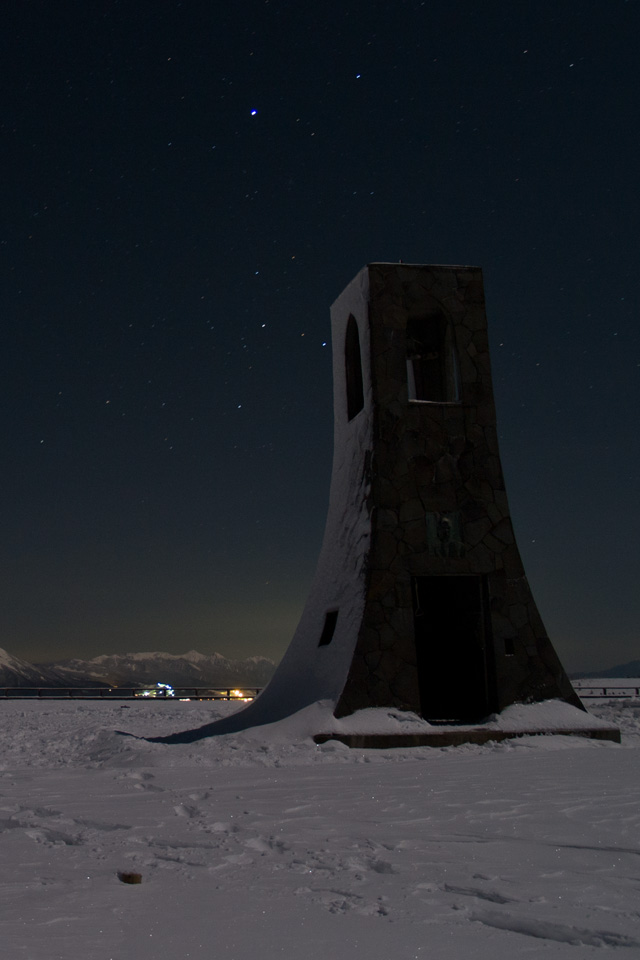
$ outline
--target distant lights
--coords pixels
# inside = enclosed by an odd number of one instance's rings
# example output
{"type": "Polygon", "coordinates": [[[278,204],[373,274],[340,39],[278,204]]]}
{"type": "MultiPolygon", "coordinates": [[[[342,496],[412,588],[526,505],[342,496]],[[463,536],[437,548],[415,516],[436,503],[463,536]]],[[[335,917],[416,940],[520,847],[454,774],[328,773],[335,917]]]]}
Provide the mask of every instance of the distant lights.
{"type": "Polygon", "coordinates": [[[133,695],[137,697],[154,698],[165,698],[174,697],[175,693],[173,687],[169,684],[158,682],[154,686],[149,688],[136,690],[133,695]]]}
{"type": "Polygon", "coordinates": [[[251,116],[256,116],[258,112],[255,108],[250,111],[251,116]]]}

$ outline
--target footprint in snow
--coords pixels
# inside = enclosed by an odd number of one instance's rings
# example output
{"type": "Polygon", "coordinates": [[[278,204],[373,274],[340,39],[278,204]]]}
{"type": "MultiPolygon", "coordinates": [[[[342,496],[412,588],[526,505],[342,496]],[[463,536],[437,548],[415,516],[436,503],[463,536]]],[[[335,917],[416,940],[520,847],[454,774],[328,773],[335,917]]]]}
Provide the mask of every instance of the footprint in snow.
{"type": "Polygon", "coordinates": [[[247,840],[243,843],[246,847],[264,854],[271,852],[282,854],[286,853],[290,848],[285,842],[271,837],[267,838],[255,837],[247,840]]]}
{"type": "Polygon", "coordinates": [[[398,872],[390,862],[378,859],[374,859],[367,861],[368,868],[379,874],[394,874],[398,872]]]}
{"type": "Polygon", "coordinates": [[[640,940],[630,936],[610,931],[582,929],[568,925],[515,916],[511,914],[493,911],[470,913],[469,919],[494,928],[522,934],[537,939],[570,944],[600,947],[606,946],[625,947],[640,947],[640,940]]]}
{"type": "Polygon", "coordinates": [[[389,915],[389,910],[385,903],[385,898],[380,896],[377,900],[371,901],[347,891],[332,889],[314,889],[307,887],[303,887],[296,890],[296,894],[306,894],[326,908],[332,914],[342,914],[353,912],[363,916],[370,916],[385,917],[389,915]]]}
{"type": "Polygon", "coordinates": [[[183,818],[192,819],[202,814],[198,807],[182,803],[174,806],[174,811],[178,816],[183,818]]]}
{"type": "Polygon", "coordinates": [[[42,843],[48,846],[57,846],[61,845],[68,846],[77,846],[82,845],[84,841],[79,837],[72,836],[61,831],[49,830],[38,828],[40,829],[28,829],[24,831],[26,835],[38,843],[42,843]]]}
{"type": "Polygon", "coordinates": [[[457,886],[452,884],[445,883],[442,889],[446,892],[472,897],[498,904],[505,904],[518,902],[513,898],[507,897],[495,891],[487,891],[477,888],[457,886]]]}
{"type": "Polygon", "coordinates": [[[134,786],[135,789],[153,792],[164,792],[164,788],[158,786],[151,782],[155,779],[154,775],[148,772],[128,772],[115,779],[122,780],[131,780],[135,781],[134,786]]]}

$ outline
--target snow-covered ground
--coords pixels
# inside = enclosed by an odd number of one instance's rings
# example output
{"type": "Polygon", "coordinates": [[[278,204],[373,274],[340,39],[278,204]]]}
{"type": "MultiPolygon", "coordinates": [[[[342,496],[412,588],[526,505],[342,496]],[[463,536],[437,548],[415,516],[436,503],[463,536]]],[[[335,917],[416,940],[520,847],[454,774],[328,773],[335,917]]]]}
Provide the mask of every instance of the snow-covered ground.
{"type": "Polygon", "coordinates": [[[351,750],[334,741],[318,746],[303,736],[304,719],[182,745],[168,745],[120,735],[157,736],[207,723],[238,706],[210,703],[1,701],[0,800],[0,954],[4,960],[127,960],[210,958],[229,960],[409,960],[508,960],[599,956],[606,950],[640,958],[640,700],[590,704],[590,711],[622,728],[622,745],[565,736],[531,737],[480,746],[379,751],[351,750]],[[124,884],[117,877],[122,870],[141,873],[141,884],[124,884]]]}

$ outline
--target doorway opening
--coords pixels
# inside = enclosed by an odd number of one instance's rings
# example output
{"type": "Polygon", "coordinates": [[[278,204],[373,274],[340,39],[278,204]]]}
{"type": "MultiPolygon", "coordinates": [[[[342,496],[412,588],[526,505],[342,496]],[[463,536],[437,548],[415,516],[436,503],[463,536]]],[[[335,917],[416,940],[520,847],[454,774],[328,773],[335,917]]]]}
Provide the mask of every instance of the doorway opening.
{"type": "Polygon", "coordinates": [[[436,576],[413,577],[414,625],[421,714],[429,722],[450,723],[467,723],[481,720],[493,711],[493,676],[490,667],[490,622],[487,616],[487,587],[483,576],[436,576]]]}

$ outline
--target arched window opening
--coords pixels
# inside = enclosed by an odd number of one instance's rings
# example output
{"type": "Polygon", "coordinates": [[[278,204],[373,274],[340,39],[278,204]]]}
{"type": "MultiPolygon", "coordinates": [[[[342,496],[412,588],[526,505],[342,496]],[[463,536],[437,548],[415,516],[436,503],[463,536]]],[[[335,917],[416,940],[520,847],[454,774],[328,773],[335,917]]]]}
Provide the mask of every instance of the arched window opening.
{"type": "Polygon", "coordinates": [[[435,311],[421,317],[410,319],[407,325],[407,367],[409,399],[437,402],[454,402],[460,399],[459,371],[453,336],[452,326],[442,311],[435,311]]]}
{"type": "Polygon", "coordinates": [[[345,344],[345,366],[347,401],[347,416],[349,421],[355,417],[364,406],[363,382],[361,356],[358,327],[354,317],[350,316],[347,325],[345,344]]]}

